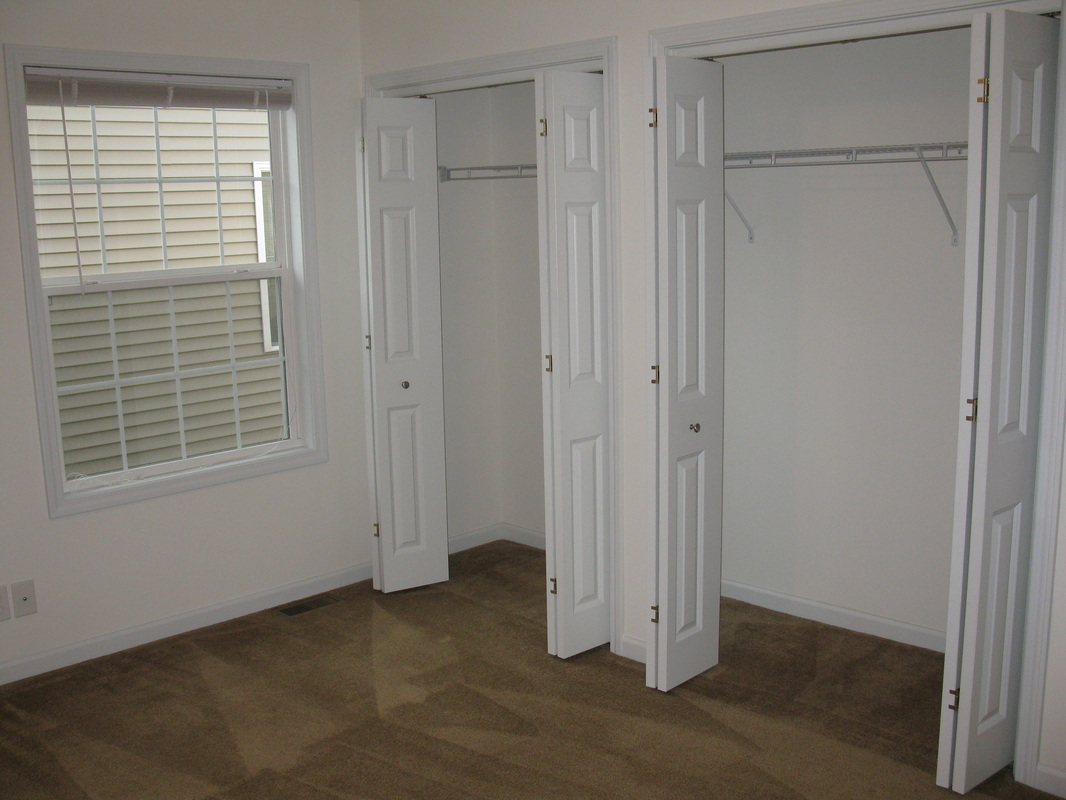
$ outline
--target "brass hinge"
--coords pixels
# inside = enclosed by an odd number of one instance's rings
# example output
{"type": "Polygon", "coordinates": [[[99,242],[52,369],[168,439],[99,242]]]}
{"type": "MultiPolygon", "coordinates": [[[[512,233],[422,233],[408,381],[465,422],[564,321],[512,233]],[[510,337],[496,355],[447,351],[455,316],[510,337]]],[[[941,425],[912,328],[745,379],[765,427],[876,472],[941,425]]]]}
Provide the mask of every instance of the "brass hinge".
{"type": "Polygon", "coordinates": [[[551,354],[545,356],[547,361],[547,365],[544,372],[553,372],[553,358],[551,354]]]}
{"type": "Polygon", "coordinates": [[[652,120],[649,124],[649,127],[654,128],[658,127],[657,108],[649,108],[649,112],[652,116],[652,120]]]}
{"type": "Polygon", "coordinates": [[[979,85],[983,86],[983,94],[977,97],[977,102],[981,103],[985,103],[989,102],[989,78],[981,78],[977,80],[979,85]]]}
{"type": "Polygon", "coordinates": [[[959,699],[961,688],[957,688],[955,689],[949,690],[949,694],[953,695],[955,699],[954,704],[949,704],[948,709],[953,711],[957,711],[959,707],[959,699]]]}
{"type": "Polygon", "coordinates": [[[978,410],[978,398],[974,397],[966,400],[966,403],[972,406],[970,414],[965,417],[965,420],[971,422],[976,421],[978,410]]]}
{"type": "Polygon", "coordinates": [[[652,623],[659,624],[659,607],[660,606],[656,605],[651,607],[651,608],[655,615],[651,618],[652,623]]]}
{"type": "Polygon", "coordinates": [[[539,123],[541,128],[539,135],[545,138],[548,134],[547,118],[540,118],[539,123]]]}
{"type": "Polygon", "coordinates": [[[659,365],[652,365],[651,369],[653,372],[653,377],[651,380],[652,384],[660,384],[660,369],[659,365]]]}
{"type": "Polygon", "coordinates": [[[367,350],[371,350],[371,335],[367,334],[369,335],[365,335],[366,343],[365,349],[367,350]]]}
{"type": "Polygon", "coordinates": [[[360,151],[361,153],[365,153],[366,148],[365,147],[365,137],[360,137],[360,151]]]}
{"type": "Polygon", "coordinates": [[[551,589],[549,591],[550,594],[558,594],[557,587],[557,578],[548,578],[551,585],[551,589]]]}
{"type": "Polygon", "coordinates": [[[374,531],[374,537],[380,537],[380,527],[378,523],[374,523],[373,525],[374,531]]]}

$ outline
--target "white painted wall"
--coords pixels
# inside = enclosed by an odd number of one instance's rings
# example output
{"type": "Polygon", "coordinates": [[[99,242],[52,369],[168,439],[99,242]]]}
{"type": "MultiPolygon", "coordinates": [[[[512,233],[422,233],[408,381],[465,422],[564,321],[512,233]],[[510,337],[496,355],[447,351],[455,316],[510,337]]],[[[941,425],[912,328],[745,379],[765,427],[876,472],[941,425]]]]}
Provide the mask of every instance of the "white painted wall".
{"type": "MultiPolygon", "coordinates": [[[[964,247],[951,245],[950,230],[920,164],[729,170],[726,187],[757,232],[754,245],[733,210],[726,209],[726,398],[723,580],[754,589],[792,596],[943,633],[946,622],[952,522],[962,323],[964,247]]],[[[724,58],[727,151],[959,141],[967,139],[968,30],[953,31],[724,58]]],[[[965,218],[965,161],[931,165],[955,221],[965,218]]]]}
{"type": "Polygon", "coordinates": [[[77,646],[100,639],[126,643],[182,624],[229,613],[226,604],[263,602],[300,587],[344,583],[365,572],[370,555],[367,532],[373,517],[367,482],[356,227],[355,114],[360,94],[359,6],[349,0],[189,0],[180,6],[124,0],[40,0],[30,3],[0,3],[0,40],[5,43],[133,52],[304,62],[311,66],[313,150],[330,460],[320,465],[56,520],[48,520],[34,400],[15,202],[6,81],[0,79],[0,268],[4,289],[0,294],[0,405],[4,410],[0,441],[0,584],[35,579],[39,613],[0,623],[0,680],[77,657],[77,646]]]}
{"type": "MultiPolygon", "coordinates": [[[[544,514],[537,212],[536,181],[529,179],[445,182],[440,185],[442,303],[445,383],[445,426],[448,474],[449,534],[454,537],[503,523],[543,534],[544,514]]],[[[532,83],[437,95],[438,163],[450,167],[535,163],[535,109],[532,83]]]]}

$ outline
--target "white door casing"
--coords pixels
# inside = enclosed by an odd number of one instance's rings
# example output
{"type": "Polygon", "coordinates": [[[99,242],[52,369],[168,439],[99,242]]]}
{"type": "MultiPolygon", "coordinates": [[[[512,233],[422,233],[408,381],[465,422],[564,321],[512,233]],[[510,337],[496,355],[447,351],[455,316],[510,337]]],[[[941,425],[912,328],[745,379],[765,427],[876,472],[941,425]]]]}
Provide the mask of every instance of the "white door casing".
{"type": "MultiPolygon", "coordinates": [[[[1058,30],[1057,20],[1014,12],[995,11],[990,15],[989,36],[988,101],[981,104],[988,116],[985,164],[983,240],[981,262],[977,393],[970,523],[954,527],[952,604],[963,603],[950,614],[947,645],[960,651],[947,654],[946,667],[958,666],[958,712],[945,711],[947,725],[955,717],[953,753],[944,752],[948,735],[942,734],[938,782],[950,773],[950,788],[965,793],[1014,759],[1028,566],[1032,529],[1051,202],[1058,30]],[[956,574],[964,577],[964,586],[955,585],[956,574]]],[[[946,679],[945,707],[956,700],[946,679]]]]}
{"type": "Polygon", "coordinates": [[[448,580],[448,540],[446,502],[435,109],[433,100],[366,98],[364,104],[371,316],[371,369],[378,520],[374,584],[385,593],[448,580]]]}
{"type": "Polygon", "coordinates": [[[546,361],[543,376],[545,463],[548,635],[548,653],[566,658],[611,640],[611,606],[609,465],[612,455],[609,431],[608,273],[606,231],[606,161],[603,77],[597,74],[547,70],[536,75],[538,133],[537,159],[540,215],[542,340],[546,361]]]}
{"type": "Polygon", "coordinates": [[[657,546],[647,683],[665,691],[718,664],[721,559],[724,398],[724,278],[723,75],[720,63],[665,56],[655,59],[658,278],[657,497],[657,546]]]}

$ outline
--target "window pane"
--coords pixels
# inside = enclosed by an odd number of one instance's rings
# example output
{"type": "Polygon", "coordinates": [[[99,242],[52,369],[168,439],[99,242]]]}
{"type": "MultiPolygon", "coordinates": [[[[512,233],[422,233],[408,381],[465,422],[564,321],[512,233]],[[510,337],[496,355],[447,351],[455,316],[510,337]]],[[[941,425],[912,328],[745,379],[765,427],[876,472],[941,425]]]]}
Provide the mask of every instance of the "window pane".
{"type": "Polygon", "coordinates": [[[60,404],[60,420],[67,475],[93,475],[230,450],[287,438],[284,350],[264,346],[264,312],[259,279],[93,292],[85,295],[58,295],[50,298],[50,330],[60,404]]]}
{"type": "Polygon", "coordinates": [[[95,144],[99,161],[99,178],[105,180],[155,179],[158,174],[156,150],[156,131],[154,110],[150,108],[130,108],[96,107],[95,112],[95,144]]]}
{"type": "Polygon", "coordinates": [[[261,165],[271,163],[269,116],[263,111],[192,108],[111,107],[29,107],[31,159],[42,259],[41,267],[47,277],[77,277],[80,253],[81,274],[118,273],[258,263],[264,232],[273,250],[273,209],[268,200],[265,206],[258,190],[261,165]],[[71,207],[77,209],[77,242],[71,207]],[[65,111],[67,136],[62,134],[65,111]]]}

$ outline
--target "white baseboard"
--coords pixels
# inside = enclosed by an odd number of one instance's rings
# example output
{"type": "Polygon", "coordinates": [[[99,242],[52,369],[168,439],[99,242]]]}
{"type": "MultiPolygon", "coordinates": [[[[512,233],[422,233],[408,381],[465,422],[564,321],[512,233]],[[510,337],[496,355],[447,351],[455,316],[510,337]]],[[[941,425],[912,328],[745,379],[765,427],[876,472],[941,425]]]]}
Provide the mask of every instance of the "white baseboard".
{"type": "Polygon", "coordinates": [[[1057,769],[1044,764],[1038,764],[1036,768],[1037,777],[1031,786],[1056,796],[1066,798],[1066,771],[1057,769]]]}
{"type": "Polygon", "coordinates": [[[155,641],[326,592],[371,578],[371,565],[367,563],[167,618],[0,664],[0,685],[12,682],[155,641]]]}
{"type": "Polygon", "coordinates": [[[722,580],[722,595],[734,599],[795,616],[940,652],[945,652],[946,634],[940,631],[823,603],[733,581],[722,580]]]}
{"type": "Polygon", "coordinates": [[[629,636],[623,636],[617,648],[612,648],[612,652],[620,656],[642,663],[646,663],[647,651],[646,642],[629,636]]]}
{"type": "Polygon", "coordinates": [[[507,540],[544,550],[546,546],[545,533],[535,531],[506,523],[500,523],[471,531],[455,535],[449,538],[449,553],[455,553],[485,544],[500,540],[507,540]]]}

